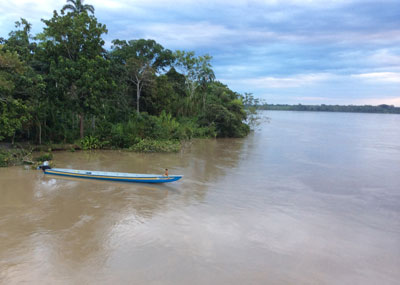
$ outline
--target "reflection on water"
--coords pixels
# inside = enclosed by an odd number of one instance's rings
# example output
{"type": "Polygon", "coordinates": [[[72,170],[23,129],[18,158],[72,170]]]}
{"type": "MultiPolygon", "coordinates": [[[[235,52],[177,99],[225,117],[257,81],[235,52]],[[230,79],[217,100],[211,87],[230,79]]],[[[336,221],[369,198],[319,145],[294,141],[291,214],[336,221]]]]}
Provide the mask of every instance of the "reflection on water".
{"type": "Polygon", "coordinates": [[[137,184],[55,177],[20,167],[0,169],[0,283],[57,283],[188,284],[397,284],[399,279],[400,255],[400,116],[361,114],[290,112],[268,112],[271,121],[262,125],[260,130],[244,139],[196,140],[179,154],[140,154],[116,151],[54,153],[56,167],[142,173],[162,173],[164,168],[170,168],[170,174],[184,174],[183,180],[165,185],[137,184]]]}

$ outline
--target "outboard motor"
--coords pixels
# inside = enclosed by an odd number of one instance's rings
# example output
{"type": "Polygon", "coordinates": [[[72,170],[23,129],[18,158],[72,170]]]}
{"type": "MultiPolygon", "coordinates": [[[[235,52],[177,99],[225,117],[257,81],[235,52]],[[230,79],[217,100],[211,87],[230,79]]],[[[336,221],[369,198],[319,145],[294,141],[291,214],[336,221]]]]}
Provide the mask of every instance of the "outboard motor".
{"type": "Polygon", "coordinates": [[[51,169],[51,168],[48,161],[44,161],[43,164],[38,167],[40,170],[41,168],[44,173],[46,169],[51,169]]]}

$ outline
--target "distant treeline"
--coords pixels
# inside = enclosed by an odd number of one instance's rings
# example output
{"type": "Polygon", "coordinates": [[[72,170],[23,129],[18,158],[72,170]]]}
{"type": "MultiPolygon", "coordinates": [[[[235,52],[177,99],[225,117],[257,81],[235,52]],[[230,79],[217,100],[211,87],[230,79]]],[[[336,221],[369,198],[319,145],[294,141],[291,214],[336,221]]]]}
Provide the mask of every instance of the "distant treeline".
{"type": "Polygon", "coordinates": [[[258,109],[263,110],[273,110],[296,111],[311,111],[334,112],[346,112],[369,113],[383,113],[400,114],[400,107],[396,107],[392,105],[388,105],[384,104],[376,106],[368,105],[324,105],[326,104],[318,105],[304,105],[300,104],[296,105],[280,104],[265,104],[258,106],[258,109]]]}

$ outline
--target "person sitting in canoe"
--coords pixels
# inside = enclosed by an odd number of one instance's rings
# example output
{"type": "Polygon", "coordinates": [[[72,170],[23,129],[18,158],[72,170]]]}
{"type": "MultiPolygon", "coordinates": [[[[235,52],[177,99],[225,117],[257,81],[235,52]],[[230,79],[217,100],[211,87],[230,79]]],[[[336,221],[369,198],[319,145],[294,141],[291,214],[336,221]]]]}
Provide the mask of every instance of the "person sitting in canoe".
{"type": "Polygon", "coordinates": [[[165,169],[165,172],[163,176],[169,177],[168,173],[168,169],[165,169]]]}

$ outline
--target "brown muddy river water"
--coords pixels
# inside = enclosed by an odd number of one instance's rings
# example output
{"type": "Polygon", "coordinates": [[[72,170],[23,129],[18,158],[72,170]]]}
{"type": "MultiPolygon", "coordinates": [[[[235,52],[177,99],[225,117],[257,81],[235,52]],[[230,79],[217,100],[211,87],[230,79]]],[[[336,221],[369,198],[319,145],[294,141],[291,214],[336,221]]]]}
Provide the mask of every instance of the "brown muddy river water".
{"type": "Polygon", "coordinates": [[[180,154],[142,154],[114,151],[78,152],[54,152],[54,161],[57,167],[80,169],[163,174],[163,168],[169,168],[169,174],[183,174],[184,178],[177,182],[162,185],[140,184],[74,179],[45,175],[38,171],[15,167],[0,169],[0,284],[299,284],[400,284],[400,115],[294,112],[266,112],[271,120],[262,124],[259,130],[244,139],[196,140],[180,154]]]}

